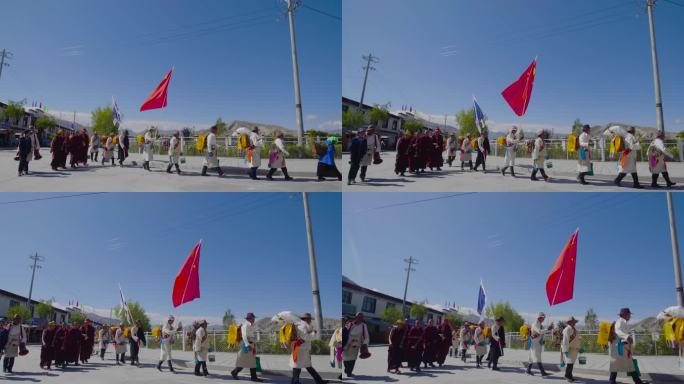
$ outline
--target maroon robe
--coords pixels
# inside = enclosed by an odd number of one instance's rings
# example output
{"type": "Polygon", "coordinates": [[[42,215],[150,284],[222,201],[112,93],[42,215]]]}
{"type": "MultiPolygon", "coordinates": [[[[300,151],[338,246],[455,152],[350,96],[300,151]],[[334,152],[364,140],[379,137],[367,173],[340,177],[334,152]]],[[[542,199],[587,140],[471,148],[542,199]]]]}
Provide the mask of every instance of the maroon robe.
{"type": "Polygon", "coordinates": [[[65,167],[67,158],[67,140],[65,136],[61,135],[56,135],[53,139],[51,143],[50,151],[52,155],[51,167],[55,170],[60,167],[65,167]]]}
{"type": "Polygon", "coordinates": [[[443,155],[444,147],[444,138],[441,133],[435,132],[431,139],[433,146],[428,161],[428,166],[431,168],[441,168],[444,163],[443,155]]]}
{"type": "Polygon", "coordinates": [[[68,331],[65,326],[59,326],[56,330],[55,337],[53,341],[53,345],[55,350],[55,364],[60,367],[66,360],[66,355],[64,349],[64,344],[66,337],[68,331]]]}
{"type": "Polygon", "coordinates": [[[93,351],[95,334],[95,328],[91,325],[85,324],[79,328],[82,335],[86,335],[81,339],[80,352],[80,361],[87,362],[91,355],[93,351]]]}
{"type": "Polygon", "coordinates": [[[411,142],[411,139],[402,136],[397,143],[396,157],[395,164],[395,172],[397,175],[404,174],[409,164],[409,150],[411,142]]]}
{"type": "Polygon", "coordinates": [[[438,328],[438,333],[440,337],[440,346],[437,355],[437,362],[440,366],[443,365],[449,352],[449,350],[452,344],[452,336],[453,330],[451,326],[448,321],[444,321],[438,328]]]}
{"type": "Polygon", "coordinates": [[[65,360],[68,363],[78,363],[82,336],[80,329],[76,327],[70,327],[67,332],[63,347],[65,360]]]}
{"type": "Polygon", "coordinates": [[[422,359],[422,362],[426,364],[430,364],[435,362],[440,345],[440,339],[438,334],[437,329],[434,325],[427,325],[424,331],[423,337],[425,348],[422,359]]]}
{"type": "Polygon", "coordinates": [[[418,171],[419,160],[417,155],[418,149],[418,136],[414,135],[409,141],[409,146],[407,151],[408,157],[408,166],[410,172],[414,173],[418,171]]]}
{"type": "Polygon", "coordinates": [[[40,367],[50,367],[52,362],[55,358],[55,349],[54,342],[56,333],[56,329],[51,329],[47,328],[43,330],[41,339],[43,344],[41,345],[40,362],[40,367]]]}
{"type": "Polygon", "coordinates": [[[419,325],[414,325],[410,330],[407,335],[405,343],[406,345],[404,349],[406,355],[409,368],[413,369],[420,368],[420,363],[422,359],[423,349],[423,328],[419,325]]]}
{"type": "Polygon", "coordinates": [[[433,147],[432,141],[430,137],[426,135],[423,135],[418,138],[417,156],[419,160],[418,164],[420,169],[424,170],[427,166],[427,162],[431,155],[434,150],[434,145],[433,147]]]}
{"type": "Polygon", "coordinates": [[[391,329],[389,337],[391,343],[388,350],[388,371],[393,370],[399,369],[401,365],[403,357],[404,345],[406,332],[406,328],[404,326],[400,327],[395,325],[391,329]]]}

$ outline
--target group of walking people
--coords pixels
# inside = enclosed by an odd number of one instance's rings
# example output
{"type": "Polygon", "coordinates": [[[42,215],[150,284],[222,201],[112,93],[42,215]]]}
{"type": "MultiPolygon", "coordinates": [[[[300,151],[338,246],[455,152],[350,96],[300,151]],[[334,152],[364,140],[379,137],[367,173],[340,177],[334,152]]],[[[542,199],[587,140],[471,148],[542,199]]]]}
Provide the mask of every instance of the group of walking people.
{"type": "MultiPolygon", "coordinates": [[[[51,166],[52,170],[67,169],[67,162],[72,169],[82,166],[87,166],[89,161],[96,163],[116,165],[123,167],[125,160],[129,157],[130,139],[128,130],[120,130],[118,134],[113,132],[107,135],[101,135],[95,131],[90,137],[86,129],[82,129],[68,134],[63,130],[57,131],[50,144],[50,151],[52,155],[51,166]]],[[[331,135],[324,143],[316,145],[318,161],[316,176],[318,181],[323,181],[327,178],[342,180],[342,176],[335,164],[337,138],[331,135]]],[[[18,176],[29,175],[28,166],[30,161],[40,159],[40,142],[35,129],[29,129],[21,134],[15,159],[19,162],[18,176]]],[[[290,155],[285,145],[283,132],[278,132],[269,147],[266,180],[273,180],[276,171],[280,170],[286,181],[293,180],[286,165],[286,158],[290,155]]],[[[254,127],[247,136],[247,143],[244,149],[245,161],[248,166],[247,175],[254,180],[259,179],[258,171],[262,164],[262,150],[265,144],[258,127],[254,127]]],[[[215,172],[219,177],[225,174],[219,163],[217,137],[218,127],[213,125],[204,139],[203,158],[201,176],[207,176],[209,172],[215,172]]],[[[174,131],[171,138],[162,140],[165,147],[168,143],[166,172],[182,174],[181,165],[184,161],[182,139],[179,131],[174,131]]],[[[142,168],[148,171],[152,170],[151,165],[155,157],[155,147],[160,141],[156,136],[154,130],[148,130],[141,136],[140,145],[142,157],[142,168]]]]}
{"type": "MultiPolygon", "coordinates": [[[[453,132],[445,137],[439,128],[433,131],[427,130],[415,132],[407,131],[400,134],[396,144],[395,164],[394,171],[397,176],[406,176],[406,172],[418,175],[429,171],[441,171],[445,163],[450,167],[459,162],[462,170],[487,172],[486,163],[491,151],[490,142],[486,128],[476,139],[470,133],[458,138],[453,132]],[[473,166],[473,155],[476,161],[473,166]]],[[[537,181],[539,175],[545,181],[552,181],[547,172],[551,165],[549,142],[551,131],[544,129],[538,130],[533,138],[525,139],[523,131],[514,126],[498,141],[503,150],[503,164],[499,171],[503,176],[510,175],[516,178],[516,162],[520,149],[525,147],[532,160],[530,180],[537,181]]],[[[637,137],[635,127],[623,128],[619,126],[613,126],[604,131],[604,136],[619,137],[614,151],[618,161],[616,178],[612,182],[617,186],[622,186],[622,180],[629,174],[632,178],[634,188],[642,188],[637,173],[637,154],[642,147],[637,137]]],[[[370,165],[381,163],[380,152],[380,140],[375,132],[375,128],[371,125],[366,129],[361,127],[349,146],[351,165],[348,178],[348,185],[354,184],[359,170],[362,183],[366,180],[367,170],[370,165]]],[[[674,158],[674,154],[665,147],[664,132],[659,130],[647,148],[646,153],[652,188],[660,188],[659,179],[661,174],[668,188],[675,185],[668,172],[667,161],[674,158]]],[[[577,182],[583,185],[589,184],[587,177],[595,175],[590,151],[595,145],[591,135],[591,127],[585,124],[577,137],[575,146],[577,154],[577,182]]]]}

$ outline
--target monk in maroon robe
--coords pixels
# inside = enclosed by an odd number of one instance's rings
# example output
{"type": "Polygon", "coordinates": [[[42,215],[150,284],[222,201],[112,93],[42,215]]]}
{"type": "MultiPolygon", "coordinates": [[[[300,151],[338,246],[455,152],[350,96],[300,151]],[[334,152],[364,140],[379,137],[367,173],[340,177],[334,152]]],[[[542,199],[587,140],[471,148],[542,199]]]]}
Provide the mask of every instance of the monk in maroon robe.
{"type": "Polygon", "coordinates": [[[450,324],[448,319],[444,317],[442,324],[438,328],[438,332],[440,339],[440,348],[437,355],[437,362],[440,367],[443,365],[449,352],[450,348],[452,344],[452,337],[453,329],[450,324]]]}
{"type": "Polygon", "coordinates": [[[407,362],[410,370],[419,372],[421,371],[420,364],[423,352],[423,329],[419,321],[416,321],[415,325],[410,329],[406,338],[404,350],[407,358],[407,362]]]}
{"type": "Polygon", "coordinates": [[[62,130],[59,130],[56,135],[51,142],[50,151],[52,154],[51,168],[56,171],[60,168],[65,168],[67,156],[67,140],[62,130]]]}
{"type": "Polygon", "coordinates": [[[55,354],[54,358],[56,367],[66,367],[66,355],[64,349],[64,343],[66,339],[67,331],[68,333],[67,327],[63,325],[59,325],[56,329],[55,336],[53,343],[55,354]]]}
{"type": "Polygon", "coordinates": [[[401,136],[397,142],[396,150],[395,173],[398,175],[405,176],[406,169],[409,165],[409,150],[411,143],[411,139],[410,132],[406,134],[401,136]]]}
{"type": "Polygon", "coordinates": [[[93,351],[95,335],[95,329],[92,325],[90,319],[86,319],[84,325],[79,328],[83,337],[81,340],[80,351],[80,355],[79,360],[83,363],[87,363],[93,351]]]}
{"type": "Polygon", "coordinates": [[[79,365],[79,357],[82,335],[78,324],[74,324],[74,325],[68,328],[67,334],[65,339],[63,348],[65,356],[65,363],[74,363],[74,365],[79,365]]]}
{"type": "Polygon", "coordinates": [[[43,369],[50,369],[52,362],[55,358],[55,351],[54,342],[56,331],[56,327],[54,322],[50,322],[47,328],[44,329],[42,333],[41,340],[40,367],[43,369]]]}
{"type": "Polygon", "coordinates": [[[82,163],[87,166],[88,156],[88,150],[90,141],[90,137],[85,129],[84,128],[81,132],[81,137],[82,145],[80,150],[80,154],[79,158],[81,163],[82,163]]]}
{"type": "Polygon", "coordinates": [[[418,170],[417,165],[417,150],[418,134],[413,134],[409,139],[409,145],[407,153],[408,157],[408,164],[409,172],[413,173],[417,173],[418,170]]]}
{"type": "Polygon", "coordinates": [[[444,163],[443,155],[444,149],[444,138],[439,128],[437,128],[435,132],[431,138],[433,146],[431,153],[428,160],[428,165],[430,169],[436,168],[439,172],[444,163]]]}
{"type": "Polygon", "coordinates": [[[404,344],[404,340],[407,332],[403,321],[399,320],[392,328],[390,331],[389,338],[390,343],[388,353],[388,367],[387,371],[400,374],[399,368],[401,367],[404,344]]]}
{"type": "Polygon", "coordinates": [[[440,340],[439,336],[437,332],[437,328],[433,325],[433,321],[429,320],[427,325],[424,330],[423,337],[425,348],[422,359],[423,364],[427,368],[428,364],[433,368],[440,345],[440,340]]]}
{"type": "Polygon", "coordinates": [[[423,173],[427,166],[427,162],[434,150],[434,145],[433,147],[432,139],[424,132],[419,138],[418,143],[418,149],[419,167],[423,173]]]}

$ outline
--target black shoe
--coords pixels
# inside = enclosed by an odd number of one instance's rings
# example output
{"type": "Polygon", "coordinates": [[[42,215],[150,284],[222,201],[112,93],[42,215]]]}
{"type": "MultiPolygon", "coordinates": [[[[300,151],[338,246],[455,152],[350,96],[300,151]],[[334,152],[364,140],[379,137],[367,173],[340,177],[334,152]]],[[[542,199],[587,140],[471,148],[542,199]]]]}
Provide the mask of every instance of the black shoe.
{"type": "Polygon", "coordinates": [[[234,380],[239,380],[238,375],[238,373],[234,371],[231,371],[231,376],[232,376],[234,380]]]}

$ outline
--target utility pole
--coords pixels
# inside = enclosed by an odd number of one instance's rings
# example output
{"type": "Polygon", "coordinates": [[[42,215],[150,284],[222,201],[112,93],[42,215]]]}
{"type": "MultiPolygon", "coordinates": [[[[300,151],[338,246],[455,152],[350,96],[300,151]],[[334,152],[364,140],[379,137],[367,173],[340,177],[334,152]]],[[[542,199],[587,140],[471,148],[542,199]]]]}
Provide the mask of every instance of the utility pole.
{"type": "Polygon", "coordinates": [[[379,62],[379,59],[371,54],[362,56],[363,59],[366,60],[366,65],[362,68],[365,69],[365,75],[364,80],[361,97],[359,104],[359,111],[363,110],[362,109],[367,81],[369,70],[377,70],[371,65],[379,62]]]}
{"type": "Polygon", "coordinates": [[[31,316],[33,317],[34,309],[31,305],[32,293],[36,269],[42,268],[43,267],[37,263],[45,260],[44,256],[40,256],[36,253],[37,254],[29,256],[29,259],[33,260],[33,265],[31,266],[32,270],[32,275],[27,305],[31,312],[31,316]]]}
{"type": "Polygon", "coordinates": [[[415,269],[411,267],[416,264],[418,264],[418,260],[414,258],[412,256],[404,260],[404,262],[408,264],[408,267],[405,269],[407,272],[405,284],[405,289],[403,297],[402,306],[402,315],[406,317],[406,300],[408,284],[409,282],[410,272],[415,270],[415,269]]]}
{"type": "Polygon", "coordinates": [[[0,77],[1,79],[3,67],[9,67],[9,63],[5,63],[5,59],[11,59],[13,56],[13,54],[5,49],[3,49],[1,54],[0,52],[0,77]]]}
{"type": "Polygon", "coordinates": [[[318,331],[318,337],[320,337],[320,332],[323,328],[323,323],[321,306],[317,268],[311,222],[307,191],[302,193],[302,197],[303,201],[306,227],[307,235],[309,259],[312,290],[314,309],[314,315],[316,323],[316,328],[318,331]]]}
{"type": "Polygon", "coordinates": [[[669,221],[671,236],[673,259],[675,279],[675,288],[677,301],[677,305],[684,308],[684,292],[682,284],[682,277],[678,241],[677,237],[675,216],[671,191],[666,193],[669,221]]]}
{"type": "Polygon", "coordinates": [[[664,132],[664,123],[660,84],[660,80],[659,71],[656,42],[653,11],[656,0],[647,0],[647,8],[649,19],[650,38],[652,51],[652,58],[653,74],[655,91],[657,118],[657,129],[664,132]]]}
{"type": "Polygon", "coordinates": [[[299,146],[303,145],[304,133],[301,99],[298,62],[296,44],[294,21],[294,13],[301,4],[301,0],[287,0],[288,16],[290,31],[291,50],[294,82],[295,100],[296,116],[298,131],[298,144],[299,146]]]}

